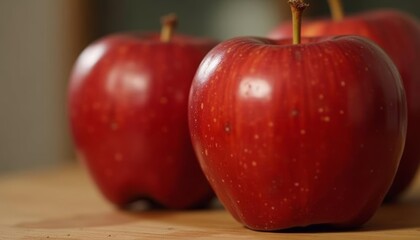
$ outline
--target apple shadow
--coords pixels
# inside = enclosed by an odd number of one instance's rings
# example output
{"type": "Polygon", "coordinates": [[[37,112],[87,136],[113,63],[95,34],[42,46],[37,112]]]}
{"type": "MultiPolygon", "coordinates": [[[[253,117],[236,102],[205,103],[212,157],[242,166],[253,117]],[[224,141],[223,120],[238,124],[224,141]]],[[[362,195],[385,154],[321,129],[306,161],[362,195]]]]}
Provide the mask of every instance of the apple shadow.
{"type": "Polygon", "coordinates": [[[67,217],[46,219],[20,223],[14,226],[19,228],[44,229],[57,229],[80,228],[100,227],[121,225],[144,221],[157,220],[157,221],[161,218],[167,218],[172,215],[178,215],[181,213],[190,213],[200,211],[201,213],[204,211],[211,211],[223,209],[223,207],[219,204],[217,200],[213,200],[206,204],[196,206],[192,208],[183,210],[171,210],[165,208],[161,205],[148,199],[144,199],[139,201],[135,201],[124,207],[113,207],[114,211],[105,212],[86,214],[80,214],[67,217]]]}
{"type": "Polygon", "coordinates": [[[372,219],[362,226],[353,228],[348,228],[338,229],[325,224],[315,225],[304,227],[299,227],[276,231],[274,232],[283,233],[298,233],[303,234],[326,233],[345,233],[349,232],[354,233],[373,232],[412,229],[420,232],[420,201],[415,201],[412,199],[408,202],[396,202],[384,204],[382,205],[372,219]]]}
{"type": "Polygon", "coordinates": [[[398,202],[383,204],[375,215],[361,230],[362,231],[400,230],[407,229],[415,229],[420,230],[420,201],[415,201],[412,199],[408,202],[398,202]]]}
{"type": "MultiPolygon", "coordinates": [[[[138,225],[140,229],[143,223],[156,223],[171,233],[171,236],[186,236],[197,237],[215,236],[224,232],[234,232],[238,234],[245,234],[241,229],[249,234],[256,232],[243,227],[230,216],[216,199],[208,206],[186,210],[171,210],[165,209],[158,205],[149,205],[143,202],[137,202],[128,208],[123,209],[117,208],[113,211],[104,212],[59,218],[54,218],[22,223],[14,226],[19,228],[54,229],[86,228],[95,227],[113,226],[129,224],[138,225]]],[[[391,204],[383,204],[373,218],[363,226],[358,228],[344,229],[340,229],[332,228],[327,225],[316,225],[312,226],[288,229],[268,233],[289,234],[308,234],[353,233],[359,233],[409,229],[420,230],[420,201],[415,201],[412,197],[409,201],[398,202],[391,204]]]]}
{"type": "Polygon", "coordinates": [[[213,198],[209,200],[204,201],[201,203],[190,207],[186,209],[180,209],[176,210],[167,208],[161,204],[157,202],[152,199],[146,198],[140,198],[139,200],[135,200],[123,206],[118,207],[120,210],[132,213],[139,213],[159,211],[185,211],[189,212],[192,211],[197,211],[209,209],[223,209],[223,207],[220,203],[216,198],[213,198]]]}

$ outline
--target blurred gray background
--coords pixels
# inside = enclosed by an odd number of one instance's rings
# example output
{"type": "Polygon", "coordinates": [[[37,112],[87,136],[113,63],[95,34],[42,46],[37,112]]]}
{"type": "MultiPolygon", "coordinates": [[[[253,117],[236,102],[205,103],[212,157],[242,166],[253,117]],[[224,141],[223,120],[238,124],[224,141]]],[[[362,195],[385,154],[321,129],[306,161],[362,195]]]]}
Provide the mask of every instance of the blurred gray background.
{"type": "MultiPolygon", "coordinates": [[[[60,164],[64,162],[74,161],[74,150],[69,132],[66,111],[66,91],[69,73],[77,56],[88,43],[102,36],[116,32],[132,30],[147,31],[158,30],[160,26],[159,20],[161,16],[170,12],[176,12],[180,19],[179,32],[201,36],[207,36],[221,40],[240,35],[258,35],[263,36],[279,22],[289,18],[287,0],[214,0],[210,1],[198,0],[0,0],[0,174],[31,168],[36,168],[60,164]]],[[[348,13],[372,8],[397,8],[420,16],[420,1],[408,0],[403,1],[387,0],[352,1],[345,0],[344,4],[348,13]]],[[[318,0],[308,1],[312,6],[304,16],[329,15],[326,1],[318,0]]]]}

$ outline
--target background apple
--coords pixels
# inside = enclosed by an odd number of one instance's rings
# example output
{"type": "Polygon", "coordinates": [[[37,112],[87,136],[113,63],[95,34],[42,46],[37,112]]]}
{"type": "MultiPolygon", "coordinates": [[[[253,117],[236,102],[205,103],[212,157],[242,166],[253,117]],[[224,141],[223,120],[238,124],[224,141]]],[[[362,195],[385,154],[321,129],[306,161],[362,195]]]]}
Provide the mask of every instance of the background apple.
{"type": "Polygon", "coordinates": [[[168,208],[188,208],[204,203],[212,197],[213,193],[198,164],[191,143],[188,130],[187,111],[188,92],[195,72],[204,55],[216,44],[214,41],[179,35],[172,36],[172,31],[176,22],[173,16],[165,18],[165,24],[161,35],[154,33],[127,33],[108,36],[87,47],[76,62],[71,76],[68,96],[71,127],[79,157],[84,160],[101,191],[110,201],[119,206],[125,206],[131,202],[140,199],[149,199],[168,208]]]}
{"type": "Polygon", "coordinates": [[[197,72],[191,89],[189,103],[189,124],[194,147],[202,168],[222,203],[239,222],[252,229],[265,231],[317,224],[326,224],[338,227],[354,227],[366,222],[380,205],[394,178],[403,149],[406,130],[406,106],[403,87],[396,67],[383,51],[370,41],[360,37],[348,36],[344,37],[304,38],[302,44],[291,45],[291,40],[273,40],[258,38],[236,38],[220,43],[204,59],[197,72]]]}
{"type": "MultiPolygon", "coordinates": [[[[352,16],[344,17],[340,0],[329,0],[334,20],[325,19],[321,20],[305,22],[302,27],[302,36],[315,36],[338,35],[354,34],[366,37],[372,40],[386,51],[399,69],[406,90],[408,109],[408,127],[406,144],[402,159],[394,182],[388,193],[387,198],[390,200],[394,199],[399,195],[407,188],[414,178],[420,162],[420,150],[419,146],[420,140],[420,101],[420,68],[418,67],[420,62],[420,25],[418,21],[405,13],[400,12],[393,10],[378,10],[361,13],[352,16]]],[[[269,36],[272,38],[281,38],[290,37],[292,33],[292,27],[290,23],[285,23],[276,28],[269,36]]]]}

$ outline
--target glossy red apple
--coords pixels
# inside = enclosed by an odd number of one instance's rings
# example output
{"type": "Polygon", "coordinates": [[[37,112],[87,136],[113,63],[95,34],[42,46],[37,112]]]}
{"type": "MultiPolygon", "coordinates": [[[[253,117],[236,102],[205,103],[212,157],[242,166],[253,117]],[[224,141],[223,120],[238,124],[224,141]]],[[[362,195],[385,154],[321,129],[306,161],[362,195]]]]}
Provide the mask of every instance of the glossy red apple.
{"type": "MultiPolygon", "coordinates": [[[[414,178],[420,162],[420,124],[420,25],[418,21],[405,13],[400,12],[393,10],[378,10],[361,13],[343,18],[342,9],[339,1],[335,0],[330,0],[333,15],[336,20],[325,19],[311,22],[305,22],[302,27],[302,35],[307,36],[317,36],[336,35],[353,34],[366,37],[374,41],[388,53],[398,68],[404,84],[407,96],[408,112],[408,127],[406,145],[397,175],[387,197],[389,200],[394,199],[403,192],[407,188],[414,178]]],[[[280,25],[269,36],[273,38],[279,38],[290,37],[292,33],[292,27],[290,23],[280,25]]]]}
{"type": "Polygon", "coordinates": [[[189,123],[193,144],[202,168],[218,197],[234,218],[251,229],[265,231],[320,224],[325,224],[337,227],[354,227],[366,222],[380,205],[394,178],[403,149],[406,131],[406,105],[403,87],[396,67],[383,51],[373,43],[363,38],[354,36],[339,37],[305,38],[302,44],[291,45],[291,40],[272,40],[260,38],[237,38],[220,43],[204,59],[195,76],[190,93],[189,106],[189,123]]]}
{"type": "Polygon", "coordinates": [[[188,94],[193,77],[199,64],[207,52],[215,45],[214,41],[179,35],[171,36],[171,31],[166,26],[162,38],[156,33],[127,33],[108,36],[87,47],[76,62],[71,76],[68,96],[71,127],[78,154],[84,161],[103,194],[113,203],[119,206],[124,206],[139,199],[149,199],[167,208],[191,208],[204,203],[212,197],[213,193],[198,164],[189,137],[187,114],[188,94]]]}

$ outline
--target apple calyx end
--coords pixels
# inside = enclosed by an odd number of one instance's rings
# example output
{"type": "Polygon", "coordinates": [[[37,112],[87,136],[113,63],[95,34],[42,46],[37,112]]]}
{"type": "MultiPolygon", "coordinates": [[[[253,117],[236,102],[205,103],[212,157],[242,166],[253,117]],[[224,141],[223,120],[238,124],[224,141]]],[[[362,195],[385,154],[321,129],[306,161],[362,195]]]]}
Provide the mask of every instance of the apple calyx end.
{"type": "Polygon", "coordinates": [[[172,38],[174,30],[177,27],[178,23],[178,18],[176,14],[175,13],[171,13],[171,14],[166,15],[161,18],[162,29],[161,30],[160,40],[163,42],[169,42],[172,38]]]}

